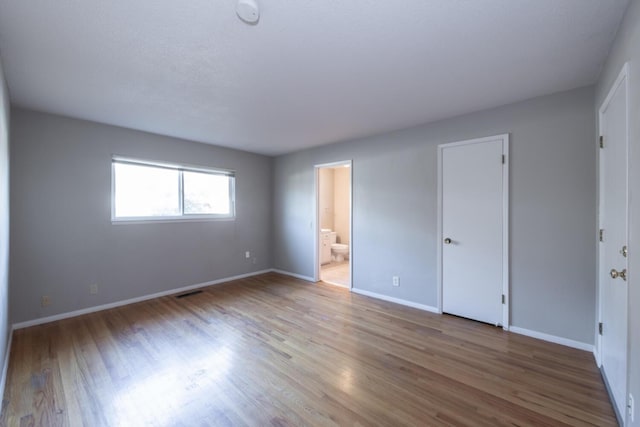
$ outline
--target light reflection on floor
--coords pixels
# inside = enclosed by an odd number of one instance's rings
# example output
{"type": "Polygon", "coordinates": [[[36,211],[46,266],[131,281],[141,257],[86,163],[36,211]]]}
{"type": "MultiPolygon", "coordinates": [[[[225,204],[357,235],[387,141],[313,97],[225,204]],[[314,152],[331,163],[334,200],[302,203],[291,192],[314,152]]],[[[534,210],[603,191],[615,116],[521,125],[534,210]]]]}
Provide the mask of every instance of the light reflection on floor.
{"type": "Polygon", "coordinates": [[[353,370],[349,366],[344,366],[343,370],[341,371],[339,385],[342,390],[346,393],[350,393],[352,391],[353,381],[353,370]]]}
{"type": "Polygon", "coordinates": [[[175,420],[194,399],[194,395],[202,393],[203,389],[215,388],[217,382],[225,377],[232,368],[234,355],[232,350],[225,346],[197,360],[192,360],[182,365],[184,369],[177,369],[175,364],[168,363],[167,368],[151,375],[144,380],[136,382],[126,389],[115,395],[113,403],[114,410],[118,417],[118,425],[125,426],[131,426],[131,420],[146,420],[146,425],[157,425],[157,421],[164,425],[171,425],[171,420],[175,420]]]}

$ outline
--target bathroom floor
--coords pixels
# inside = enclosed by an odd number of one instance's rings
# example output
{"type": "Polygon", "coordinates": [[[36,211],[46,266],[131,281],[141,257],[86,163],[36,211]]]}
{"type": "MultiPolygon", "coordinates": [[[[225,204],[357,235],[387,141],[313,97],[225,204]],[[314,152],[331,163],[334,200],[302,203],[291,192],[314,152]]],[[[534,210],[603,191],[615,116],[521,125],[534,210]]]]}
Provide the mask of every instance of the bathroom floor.
{"type": "Polygon", "coordinates": [[[321,266],[321,280],[328,283],[332,284],[346,287],[350,287],[349,266],[349,260],[345,261],[339,262],[332,262],[321,266]]]}

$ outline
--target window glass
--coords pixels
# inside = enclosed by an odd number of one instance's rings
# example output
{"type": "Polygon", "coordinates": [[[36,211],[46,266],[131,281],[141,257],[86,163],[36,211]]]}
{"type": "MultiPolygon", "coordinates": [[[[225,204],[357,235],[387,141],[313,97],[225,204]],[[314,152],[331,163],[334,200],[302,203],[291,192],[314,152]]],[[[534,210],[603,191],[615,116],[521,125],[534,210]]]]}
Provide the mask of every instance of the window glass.
{"type": "Polygon", "coordinates": [[[114,167],[115,181],[115,217],[140,217],[163,216],[173,216],[180,215],[179,194],[179,171],[141,165],[116,163],[114,167]]]}
{"type": "Polygon", "coordinates": [[[112,172],[113,198],[112,219],[116,221],[181,219],[210,218],[231,218],[235,217],[234,194],[235,175],[233,171],[224,171],[185,167],[177,165],[155,164],[134,160],[114,158],[112,172]]]}
{"type": "Polygon", "coordinates": [[[183,171],[184,198],[184,214],[230,214],[230,181],[229,176],[187,171],[183,171]]]}

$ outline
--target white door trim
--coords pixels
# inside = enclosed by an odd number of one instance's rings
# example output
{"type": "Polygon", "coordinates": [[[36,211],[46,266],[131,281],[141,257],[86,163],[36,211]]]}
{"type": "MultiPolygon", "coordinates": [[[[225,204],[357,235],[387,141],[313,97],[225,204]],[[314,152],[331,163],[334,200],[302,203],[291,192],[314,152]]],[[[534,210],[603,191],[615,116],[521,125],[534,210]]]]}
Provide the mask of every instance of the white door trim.
{"type": "Polygon", "coordinates": [[[348,165],[349,169],[350,186],[349,191],[349,271],[349,289],[353,290],[353,262],[354,258],[353,231],[353,160],[344,160],[314,165],[314,204],[315,222],[313,227],[314,233],[314,274],[313,278],[315,282],[320,281],[320,257],[319,246],[320,224],[319,181],[319,170],[322,168],[329,168],[348,165]]]}
{"type": "Polygon", "coordinates": [[[498,135],[455,142],[442,144],[438,144],[437,161],[437,172],[438,176],[437,195],[437,271],[437,290],[438,312],[442,314],[443,306],[442,296],[443,294],[443,279],[442,275],[443,265],[442,245],[443,239],[443,214],[442,210],[443,204],[443,189],[442,185],[443,169],[442,161],[443,159],[443,150],[448,147],[482,143],[501,139],[505,161],[502,171],[503,195],[503,243],[502,241],[503,252],[502,262],[503,268],[502,274],[503,280],[503,293],[505,296],[505,304],[503,304],[502,325],[504,330],[509,330],[509,309],[510,305],[509,282],[509,133],[498,135]]]}

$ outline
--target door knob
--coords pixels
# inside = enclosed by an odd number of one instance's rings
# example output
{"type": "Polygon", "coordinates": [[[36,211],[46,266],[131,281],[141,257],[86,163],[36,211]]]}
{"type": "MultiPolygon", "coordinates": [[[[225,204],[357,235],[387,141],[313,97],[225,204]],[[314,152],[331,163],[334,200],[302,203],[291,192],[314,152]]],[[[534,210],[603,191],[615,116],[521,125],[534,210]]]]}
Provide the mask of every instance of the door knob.
{"type": "Polygon", "coordinates": [[[623,279],[622,280],[626,281],[626,276],[627,270],[625,269],[621,270],[623,271],[618,271],[615,269],[611,269],[610,274],[611,278],[615,279],[619,277],[623,279]]]}
{"type": "Polygon", "coordinates": [[[452,242],[453,241],[449,238],[445,238],[444,241],[445,244],[451,244],[452,242]]]}

